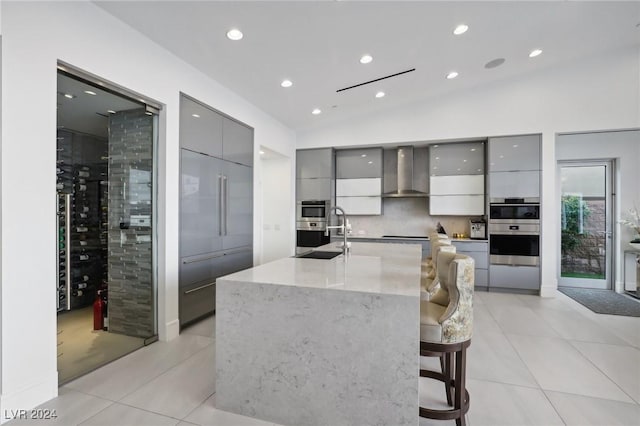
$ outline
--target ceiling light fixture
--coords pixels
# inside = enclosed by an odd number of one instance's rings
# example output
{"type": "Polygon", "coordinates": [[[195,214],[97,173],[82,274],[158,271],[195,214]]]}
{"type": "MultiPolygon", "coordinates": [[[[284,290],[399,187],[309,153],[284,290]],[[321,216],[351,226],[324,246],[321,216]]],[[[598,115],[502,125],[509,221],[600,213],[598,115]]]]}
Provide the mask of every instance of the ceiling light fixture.
{"type": "Polygon", "coordinates": [[[381,98],[385,96],[385,92],[381,91],[380,91],[375,94],[376,99],[377,98],[381,98]]]}
{"type": "Polygon", "coordinates": [[[280,87],[286,88],[291,87],[293,85],[292,81],[286,79],[282,81],[280,85],[282,86],[280,87]]]}
{"type": "Polygon", "coordinates": [[[453,79],[457,77],[459,75],[458,72],[454,71],[450,72],[446,77],[448,79],[453,79]]]}
{"type": "Polygon", "coordinates": [[[373,164],[373,161],[368,161],[368,164],[373,164]]]}
{"type": "Polygon", "coordinates": [[[367,64],[372,62],[373,58],[371,55],[367,54],[364,54],[360,59],[360,63],[365,64],[367,64]]]}
{"type": "Polygon", "coordinates": [[[317,115],[321,113],[322,111],[320,109],[316,108],[314,109],[313,109],[312,113],[313,115],[317,115]]]}
{"type": "Polygon", "coordinates": [[[361,154],[361,158],[362,156],[363,158],[367,156],[367,154],[361,154]]]}
{"type": "Polygon", "coordinates": [[[456,35],[460,35],[465,33],[469,28],[468,26],[464,24],[460,24],[454,29],[453,33],[456,35]]]}
{"type": "Polygon", "coordinates": [[[501,65],[505,62],[505,59],[503,58],[496,58],[486,63],[484,66],[486,69],[490,69],[495,68],[501,65]]]}
{"type": "Polygon", "coordinates": [[[239,30],[235,28],[229,30],[226,35],[230,40],[237,41],[242,39],[243,37],[243,33],[239,30]]]}
{"type": "Polygon", "coordinates": [[[115,114],[117,112],[113,110],[107,110],[107,112],[111,114],[115,114]]]}
{"type": "Polygon", "coordinates": [[[89,90],[85,90],[84,93],[94,96],[96,96],[96,92],[95,92],[89,90]]]}
{"type": "Polygon", "coordinates": [[[542,52],[542,50],[540,49],[534,49],[529,53],[529,57],[531,58],[539,56],[542,52]]]}
{"type": "Polygon", "coordinates": [[[200,115],[195,113],[191,115],[193,116],[192,117],[196,118],[200,118],[200,115]]]}
{"type": "Polygon", "coordinates": [[[262,155],[266,154],[265,153],[265,152],[261,150],[258,152],[262,155]]]}
{"type": "Polygon", "coordinates": [[[64,97],[71,99],[73,99],[75,96],[71,94],[64,94],[64,97]]]}

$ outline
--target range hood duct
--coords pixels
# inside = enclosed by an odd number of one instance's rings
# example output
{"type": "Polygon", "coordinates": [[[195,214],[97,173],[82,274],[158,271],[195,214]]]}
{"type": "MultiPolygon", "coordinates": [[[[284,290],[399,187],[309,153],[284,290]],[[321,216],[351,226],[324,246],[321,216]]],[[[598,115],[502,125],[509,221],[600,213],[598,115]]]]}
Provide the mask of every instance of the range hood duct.
{"type": "Polygon", "coordinates": [[[397,191],[384,193],[383,197],[427,197],[428,194],[414,189],[414,149],[411,145],[397,148],[397,191]]]}

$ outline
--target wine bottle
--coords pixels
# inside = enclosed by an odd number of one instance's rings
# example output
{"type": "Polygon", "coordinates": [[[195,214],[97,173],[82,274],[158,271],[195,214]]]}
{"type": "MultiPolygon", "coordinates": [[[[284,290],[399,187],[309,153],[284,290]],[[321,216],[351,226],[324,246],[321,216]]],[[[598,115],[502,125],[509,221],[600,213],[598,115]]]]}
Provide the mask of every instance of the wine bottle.
{"type": "Polygon", "coordinates": [[[80,297],[83,296],[84,292],[81,290],[73,290],[72,292],[72,296],[76,297],[80,297]]]}
{"type": "Polygon", "coordinates": [[[89,177],[90,175],[88,171],[78,171],[78,176],[81,177],[89,177]]]}
{"type": "Polygon", "coordinates": [[[79,260],[82,261],[90,260],[89,259],[89,255],[85,254],[80,254],[79,256],[79,260]]]}

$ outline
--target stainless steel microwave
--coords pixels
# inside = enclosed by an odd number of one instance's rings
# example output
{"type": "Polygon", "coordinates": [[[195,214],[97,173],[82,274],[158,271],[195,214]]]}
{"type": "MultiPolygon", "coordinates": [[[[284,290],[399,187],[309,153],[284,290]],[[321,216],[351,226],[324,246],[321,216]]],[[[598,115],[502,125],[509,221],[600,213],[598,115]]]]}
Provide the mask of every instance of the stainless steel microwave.
{"type": "Polygon", "coordinates": [[[308,201],[301,201],[297,203],[297,216],[296,220],[299,222],[326,222],[328,217],[330,206],[331,204],[329,200],[310,200],[308,201]]]}

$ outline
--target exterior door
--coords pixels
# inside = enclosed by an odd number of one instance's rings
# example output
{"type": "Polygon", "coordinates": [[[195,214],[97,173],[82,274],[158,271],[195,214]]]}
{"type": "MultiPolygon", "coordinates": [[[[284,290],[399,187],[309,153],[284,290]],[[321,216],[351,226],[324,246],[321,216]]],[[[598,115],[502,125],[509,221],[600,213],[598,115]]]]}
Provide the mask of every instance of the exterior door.
{"type": "Polygon", "coordinates": [[[611,289],[613,278],[612,257],[613,225],[612,221],[613,161],[582,161],[580,162],[559,162],[561,197],[560,203],[561,233],[560,286],[602,289],[611,289]]]}

